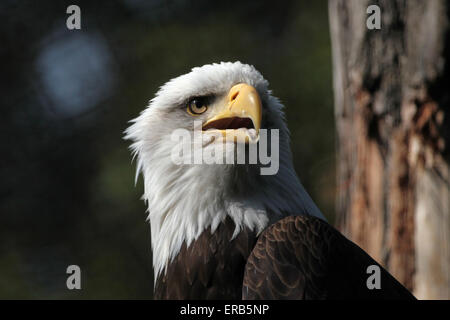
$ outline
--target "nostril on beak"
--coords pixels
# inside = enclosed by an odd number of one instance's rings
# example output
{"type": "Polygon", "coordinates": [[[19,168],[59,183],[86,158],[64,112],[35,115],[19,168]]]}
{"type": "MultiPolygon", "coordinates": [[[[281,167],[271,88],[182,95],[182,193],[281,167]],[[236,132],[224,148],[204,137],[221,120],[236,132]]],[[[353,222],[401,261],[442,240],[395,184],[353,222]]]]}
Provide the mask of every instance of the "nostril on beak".
{"type": "Polygon", "coordinates": [[[236,91],[235,94],[234,92],[230,98],[231,103],[232,102],[236,99],[239,94],[239,91],[236,91]]]}

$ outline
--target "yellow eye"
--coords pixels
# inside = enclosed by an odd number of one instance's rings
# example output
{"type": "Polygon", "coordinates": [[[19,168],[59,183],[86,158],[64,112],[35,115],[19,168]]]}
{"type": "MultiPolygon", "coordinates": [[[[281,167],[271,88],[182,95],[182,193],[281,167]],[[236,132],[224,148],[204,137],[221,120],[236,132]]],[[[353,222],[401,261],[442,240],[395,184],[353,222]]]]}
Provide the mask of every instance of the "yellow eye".
{"type": "Polygon", "coordinates": [[[207,110],[207,107],[205,102],[204,99],[198,98],[193,98],[195,99],[190,100],[187,105],[187,111],[190,115],[194,116],[199,115],[203,113],[207,110]]]}

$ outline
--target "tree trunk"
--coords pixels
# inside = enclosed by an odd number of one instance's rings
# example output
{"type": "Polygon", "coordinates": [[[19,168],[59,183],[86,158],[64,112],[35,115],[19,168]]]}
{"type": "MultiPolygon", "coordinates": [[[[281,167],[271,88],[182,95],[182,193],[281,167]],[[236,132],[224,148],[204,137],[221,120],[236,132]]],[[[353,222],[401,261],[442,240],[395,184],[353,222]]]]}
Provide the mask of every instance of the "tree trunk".
{"type": "Polygon", "coordinates": [[[450,299],[450,172],[449,168],[450,128],[450,5],[447,0],[329,0],[329,10],[333,55],[335,108],[338,136],[337,146],[338,152],[337,172],[338,178],[337,227],[384,266],[419,298],[432,299],[450,299]],[[368,5],[378,5],[381,10],[381,29],[369,30],[365,22],[371,15],[366,12],[368,5]]]}

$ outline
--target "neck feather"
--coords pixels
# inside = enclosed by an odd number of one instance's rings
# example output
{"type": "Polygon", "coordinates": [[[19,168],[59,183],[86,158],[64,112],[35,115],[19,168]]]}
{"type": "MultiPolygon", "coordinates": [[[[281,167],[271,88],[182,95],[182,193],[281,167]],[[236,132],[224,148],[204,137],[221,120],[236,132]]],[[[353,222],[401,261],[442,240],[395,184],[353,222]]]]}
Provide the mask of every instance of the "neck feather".
{"type": "Polygon", "coordinates": [[[235,222],[234,238],[245,226],[258,234],[271,223],[288,215],[308,214],[324,218],[304,189],[297,177],[293,168],[289,148],[280,148],[280,166],[277,175],[265,176],[244,168],[240,169],[231,165],[176,165],[164,158],[138,158],[138,169],[143,172],[145,192],[143,197],[147,203],[151,228],[151,232],[155,281],[180,250],[184,241],[188,246],[209,228],[213,233],[221,222],[228,216],[235,222]],[[246,170],[244,175],[240,170],[246,170]]]}

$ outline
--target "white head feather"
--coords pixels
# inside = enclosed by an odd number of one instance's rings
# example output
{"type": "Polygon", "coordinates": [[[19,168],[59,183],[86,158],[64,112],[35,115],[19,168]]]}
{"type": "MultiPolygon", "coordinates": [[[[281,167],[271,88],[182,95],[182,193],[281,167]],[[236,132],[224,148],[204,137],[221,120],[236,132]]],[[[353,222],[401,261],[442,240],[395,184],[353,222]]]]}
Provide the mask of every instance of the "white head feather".
{"type": "Polygon", "coordinates": [[[304,189],[296,176],[292,163],[289,142],[289,134],[284,118],[283,107],[277,98],[273,97],[268,89],[268,83],[254,67],[239,62],[231,63],[221,63],[194,68],[189,73],[170,80],[158,92],[147,107],[126,131],[126,138],[133,141],[131,148],[137,159],[136,179],[140,172],[144,178],[144,199],[148,205],[151,232],[155,280],[177,254],[185,241],[188,246],[208,227],[213,233],[219,224],[228,216],[236,223],[235,236],[245,227],[261,232],[269,223],[288,215],[310,214],[324,219],[321,213],[304,189]],[[193,130],[193,122],[183,107],[191,97],[207,95],[225,96],[232,86],[239,83],[246,83],[256,88],[263,104],[263,128],[280,130],[279,170],[277,174],[264,176],[250,167],[243,168],[235,165],[177,165],[171,161],[171,153],[176,143],[171,140],[170,136],[173,130],[181,128],[193,130]]]}

